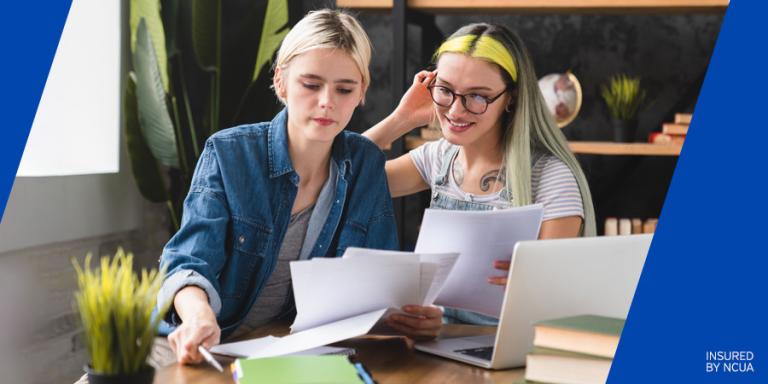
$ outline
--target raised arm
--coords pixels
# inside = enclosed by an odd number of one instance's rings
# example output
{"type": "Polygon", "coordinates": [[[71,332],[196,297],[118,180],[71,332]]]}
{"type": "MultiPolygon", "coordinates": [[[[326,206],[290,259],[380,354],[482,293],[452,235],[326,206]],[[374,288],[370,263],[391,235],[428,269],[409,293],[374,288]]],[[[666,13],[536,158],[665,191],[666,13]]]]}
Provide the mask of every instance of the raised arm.
{"type": "Polygon", "coordinates": [[[437,72],[421,71],[415,77],[411,86],[402,97],[396,109],[388,116],[383,120],[362,134],[382,149],[386,149],[393,142],[413,129],[418,127],[427,125],[431,120],[434,112],[432,100],[427,87],[433,80],[437,72]]]}
{"type": "MultiPolygon", "coordinates": [[[[427,125],[432,118],[434,112],[432,100],[427,87],[434,79],[436,72],[421,71],[414,77],[414,81],[401,100],[397,108],[390,115],[363,134],[380,148],[385,149],[390,146],[392,142],[417,127],[427,125]]],[[[408,153],[393,160],[388,161],[385,166],[390,192],[393,198],[412,194],[428,188],[415,166],[408,153]]]]}

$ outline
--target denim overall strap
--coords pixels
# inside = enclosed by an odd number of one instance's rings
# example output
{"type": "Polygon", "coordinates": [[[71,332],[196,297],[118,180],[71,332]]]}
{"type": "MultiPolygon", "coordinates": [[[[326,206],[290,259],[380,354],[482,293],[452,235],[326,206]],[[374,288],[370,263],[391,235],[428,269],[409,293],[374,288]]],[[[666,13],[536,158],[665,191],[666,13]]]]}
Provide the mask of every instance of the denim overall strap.
{"type": "Polygon", "coordinates": [[[458,153],[460,147],[457,145],[451,145],[443,156],[443,160],[439,171],[435,179],[435,184],[442,186],[448,183],[448,173],[451,168],[451,164],[458,153]]]}

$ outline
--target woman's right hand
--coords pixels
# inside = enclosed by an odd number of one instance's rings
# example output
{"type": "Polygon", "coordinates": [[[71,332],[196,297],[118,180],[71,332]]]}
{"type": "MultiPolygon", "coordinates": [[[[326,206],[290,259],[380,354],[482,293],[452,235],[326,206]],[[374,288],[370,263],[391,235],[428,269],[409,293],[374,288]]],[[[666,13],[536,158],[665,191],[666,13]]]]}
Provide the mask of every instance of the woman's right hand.
{"type": "Polygon", "coordinates": [[[400,120],[406,122],[411,129],[429,124],[434,113],[433,100],[427,87],[431,84],[438,72],[434,71],[419,71],[415,76],[412,84],[401,99],[398,106],[393,114],[400,120]]]}
{"type": "Polygon", "coordinates": [[[202,289],[189,285],[178,292],[174,300],[174,305],[183,322],[168,336],[169,345],[177,357],[177,361],[181,364],[200,363],[205,360],[199,352],[197,348],[201,345],[207,349],[215,345],[219,344],[221,332],[216,319],[216,315],[208,303],[206,295],[202,289]]]}
{"type": "Polygon", "coordinates": [[[199,363],[204,362],[204,357],[198,352],[198,346],[202,345],[207,349],[220,343],[220,329],[212,312],[209,314],[201,314],[185,321],[168,336],[169,343],[177,358],[178,363],[182,364],[199,363]]]}

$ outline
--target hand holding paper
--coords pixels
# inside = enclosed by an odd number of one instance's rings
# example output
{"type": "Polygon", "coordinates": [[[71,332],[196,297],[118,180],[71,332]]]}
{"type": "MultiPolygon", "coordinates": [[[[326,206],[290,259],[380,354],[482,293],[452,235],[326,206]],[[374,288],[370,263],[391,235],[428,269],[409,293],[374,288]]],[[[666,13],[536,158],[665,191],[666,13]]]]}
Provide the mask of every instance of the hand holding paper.
{"type": "Polygon", "coordinates": [[[500,314],[504,290],[488,283],[488,277],[499,274],[494,267],[495,260],[510,260],[516,242],[523,240],[533,240],[537,238],[543,215],[543,206],[538,204],[523,207],[494,211],[459,211],[426,209],[416,247],[416,253],[459,252],[460,256],[435,301],[439,305],[469,310],[496,317],[500,314]]]}
{"type": "Polygon", "coordinates": [[[293,289],[298,316],[291,328],[293,334],[280,338],[270,337],[220,345],[213,348],[211,352],[229,355],[256,357],[266,357],[283,355],[321,346],[366,334],[386,314],[410,304],[430,305],[439,292],[458,257],[458,253],[445,253],[432,255],[349,248],[342,259],[319,258],[291,263],[293,289]]]}

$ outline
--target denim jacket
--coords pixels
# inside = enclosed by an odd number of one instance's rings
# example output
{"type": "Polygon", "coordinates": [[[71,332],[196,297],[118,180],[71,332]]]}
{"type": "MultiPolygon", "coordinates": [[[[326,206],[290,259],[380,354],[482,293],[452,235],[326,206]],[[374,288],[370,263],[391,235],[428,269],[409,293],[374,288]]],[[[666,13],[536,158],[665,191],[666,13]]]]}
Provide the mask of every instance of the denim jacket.
{"type": "MultiPolygon", "coordinates": [[[[287,113],[285,109],[270,122],[239,126],[216,133],[208,139],[195,170],[189,193],[185,200],[181,227],[165,246],[160,265],[168,269],[158,300],[160,305],[172,300],[178,290],[190,284],[204,289],[225,337],[238,326],[250,309],[275,266],[282,241],[288,225],[300,178],[293,168],[288,152],[287,113]]],[[[356,133],[342,131],[333,141],[331,159],[336,172],[332,195],[324,222],[320,223],[316,240],[307,257],[339,257],[348,246],[384,249],[397,249],[398,245],[391,198],[384,170],[385,156],[373,143],[356,133]]],[[[166,334],[179,324],[180,320],[172,307],[159,331],[166,334]]]]}

